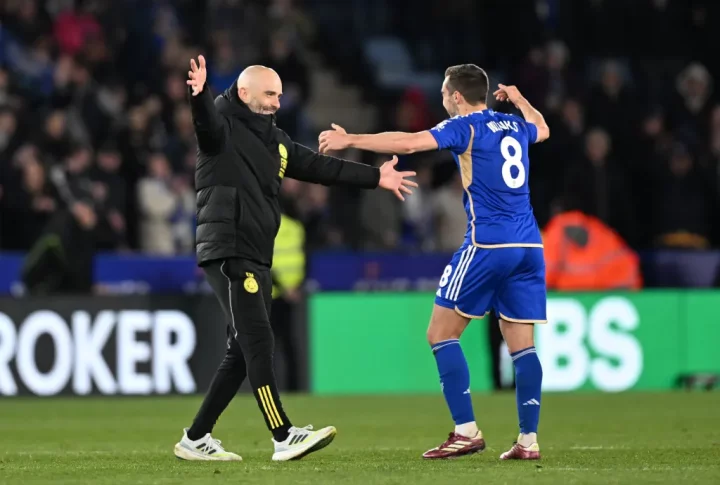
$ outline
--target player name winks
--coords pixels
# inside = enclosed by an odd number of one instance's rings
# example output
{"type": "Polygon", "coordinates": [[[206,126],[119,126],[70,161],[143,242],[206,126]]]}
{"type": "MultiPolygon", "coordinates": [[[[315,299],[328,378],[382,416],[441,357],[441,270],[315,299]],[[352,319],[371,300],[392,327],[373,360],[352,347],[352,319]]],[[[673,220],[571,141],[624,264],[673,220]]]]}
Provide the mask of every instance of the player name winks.
{"type": "Polygon", "coordinates": [[[491,121],[486,124],[490,130],[491,130],[495,133],[502,130],[512,130],[517,133],[519,129],[517,122],[503,121],[491,121]]]}

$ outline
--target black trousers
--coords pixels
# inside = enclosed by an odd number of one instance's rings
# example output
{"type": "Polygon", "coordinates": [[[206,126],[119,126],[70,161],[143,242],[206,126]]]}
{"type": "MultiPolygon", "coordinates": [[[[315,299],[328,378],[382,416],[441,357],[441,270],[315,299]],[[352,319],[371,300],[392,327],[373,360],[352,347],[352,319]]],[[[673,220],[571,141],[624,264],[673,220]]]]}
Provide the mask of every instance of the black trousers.
{"type": "Polygon", "coordinates": [[[281,298],[276,298],[272,304],[272,311],[271,322],[274,333],[282,351],[285,375],[285,383],[288,391],[299,391],[300,387],[299,366],[296,349],[296,340],[293,331],[296,304],[281,298]]]}
{"type": "Polygon", "coordinates": [[[282,407],[275,378],[273,358],[274,348],[274,337],[270,322],[272,299],[272,283],[269,269],[245,260],[231,258],[212,262],[204,267],[207,279],[219,301],[225,315],[228,335],[226,354],[214,377],[204,401],[188,433],[189,438],[195,440],[211,432],[218,418],[238,391],[244,380],[248,377],[259,408],[269,429],[277,441],[282,441],[286,438],[291,424],[282,407]]]}

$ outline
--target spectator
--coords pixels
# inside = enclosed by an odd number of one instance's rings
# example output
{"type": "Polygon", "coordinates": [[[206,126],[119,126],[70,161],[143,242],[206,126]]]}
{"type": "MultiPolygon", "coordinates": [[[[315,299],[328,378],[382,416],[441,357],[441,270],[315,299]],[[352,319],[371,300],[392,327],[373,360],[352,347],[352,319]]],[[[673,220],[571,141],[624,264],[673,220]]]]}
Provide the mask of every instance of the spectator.
{"type": "Polygon", "coordinates": [[[432,119],[430,110],[425,95],[421,89],[414,87],[409,87],[403,94],[398,104],[395,115],[395,123],[399,131],[414,132],[422,131],[432,124],[432,119]]]}
{"type": "Polygon", "coordinates": [[[542,112],[545,113],[545,105],[547,100],[544,98],[549,88],[549,77],[547,74],[547,68],[546,51],[537,46],[533,46],[529,50],[524,61],[515,68],[514,77],[518,86],[522,86],[524,95],[529,100],[542,112]]]}
{"type": "Polygon", "coordinates": [[[574,73],[569,67],[569,60],[570,52],[566,44],[561,41],[556,40],[548,43],[546,47],[547,65],[547,93],[545,96],[544,104],[550,112],[558,111],[563,105],[562,101],[572,95],[577,95],[578,87],[578,80],[574,73]]]}
{"type": "Polygon", "coordinates": [[[284,31],[289,37],[291,42],[295,45],[302,51],[312,45],[315,39],[315,27],[312,21],[302,10],[298,8],[294,0],[271,0],[270,4],[269,13],[270,23],[272,31],[284,31]]]}
{"type": "Polygon", "coordinates": [[[93,183],[93,191],[95,198],[103,207],[105,216],[99,221],[97,239],[97,249],[102,250],[127,249],[126,223],[126,192],[125,181],[121,174],[122,158],[116,148],[109,144],[102,147],[97,154],[97,163],[92,175],[93,183]]]}
{"type": "Polygon", "coordinates": [[[40,236],[51,216],[56,211],[56,205],[51,188],[46,179],[45,169],[37,159],[32,157],[20,169],[21,178],[19,187],[12,183],[6,186],[3,203],[3,248],[13,250],[20,250],[31,247],[40,236]]]}
{"type": "Polygon", "coordinates": [[[331,246],[339,246],[342,242],[342,236],[338,228],[334,226],[330,216],[330,208],[328,204],[330,192],[328,187],[312,184],[303,184],[301,189],[303,194],[298,200],[298,209],[307,232],[306,241],[307,249],[312,250],[319,249],[331,246]]]}
{"type": "Polygon", "coordinates": [[[653,202],[653,215],[655,242],[659,246],[704,249],[709,247],[715,216],[716,202],[713,191],[715,181],[707,178],[698,167],[688,149],[680,144],[675,144],[668,163],[659,175],[654,192],[659,195],[653,202]]]}
{"type": "Polygon", "coordinates": [[[101,34],[101,27],[93,15],[86,11],[69,8],[59,13],[55,18],[53,28],[56,41],[61,54],[65,54],[73,56],[81,52],[90,38],[100,36],[101,34]]]}
{"type": "Polygon", "coordinates": [[[429,165],[425,164],[416,169],[417,174],[416,181],[420,186],[413,190],[413,196],[407,198],[402,206],[404,222],[412,241],[412,246],[425,251],[432,251],[434,247],[434,237],[432,184],[433,174],[432,169],[429,165]]]}
{"type": "Polygon", "coordinates": [[[602,66],[600,81],[599,85],[591,93],[588,110],[588,116],[590,123],[603,127],[608,133],[617,151],[627,152],[633,141],[633,132],[632,128],[637,121],[634,117],[639,107],[634,94],[630,92],[630,88],[620,64],[616,61],[611,60],[605,62],[602,66]]]}
{"type": "Polygon", "coordinates": [[[704,66],[698,63],[692,63],[679,74],[677,81],[677,90],[680,98],[674,108],[674,125],[681,139],[695,147],[701,146],[701,139],[706,139],[708,135],[707,127],[714,105],[711,98],[713,78],[704,66]]]}
{"type": "Polygon", "coordinates": [[[172,125],[168,125],[172,133],[165,144],[165,151],[175,172],[180,172],[185,170],[185,156],[191,150],[194,154],[196,150],[196,141],[195,134],[190,107],[185,104],[177,105],[174,112],[172,125]]]}
{"type": "Polygon", "coordinates": [[[214,49],[214,54],[211,60],[212,69],[210,69],[207,81],[215,95],[220,94],[237,80],[238,76],[242,70],[242,65],[239,63],[232,44],[228,35],[217,36],[217,38],[214,49]]]}
{"type": "Polygon", "coordinates": [[[49,114],[45,120],[44,132],[41,137],[39,146],[47,155],[53,163],[59,162],[69,155],[73,141],[69,133],[66,112],[61,110],[55,110],[49,114]]]}
{"type": "Polygon", "coordinates": [[[30,294],[89,293],[93,285],[93,259],[96,248],[96,232],[98,219],[105,216],[100,195],[94,188],[89,175],[92,158],[91,148],[78,144],[71,150],[70,154],[62,164],[56,164],[50,168],[50,179],[53,185],[53,190],[57,195],[58,210],[54,212],[40,238],[35,241],[26,257],[22,277],[24,283],[30,294]]]}
{"type": "Polygon", "coordinates": [[[9,16],[6,24],[9,31],[23,44],[30,44],[50,31],[50,20],[46,12],[40,6],[37,0],[19,0],[21,1],[8,2],[7,9],[9,16]]]}
{"type": "Polygon", "coordinates": [[[435,230],[437,240],[436,245],[436,250],[444,252],[454,252],[461,246],[466,234],[468,225],[467,216],[463,208],[464,204],[463,200],[464,190],[461,175],[458,173],[452,178],[450,182],[438,190],[435,195],[434,200],[435,230]]]}
{"type": "MultiPolygon", "coordinates": [[[[219,37],[231,35],[232,48],[235,53],[238,64],[242,66],[248,65],[260,56],[262,51],[262,40],[268,31],[275,31],[268,28],[267,15],[267,2],[239,2],[235,0],[213,0],[208,15],[207,27],[211,33],[211,42],[216,45],[219,37]]],[[[228,86],[223,86],[223,91],[228,86]]]]}
{"type": "Polygon", "coordinates": [[[148,176],[140,180],[138,190],[138,199],[141,221],[140,238],[142,251],[153,254],[172,255],[180,250],[187,251],[192,243],[192,236],[185,217],[189,211],[194,210],[194,193],[188,186],[173,180],[171,168],[167,159],[162,153],[154,153],[149,157],[148,166],[148,176]]]}
{"type": "Polygon", "coordinates": [[[573,163],[568,171],[566,182],[566,192],[571,208],[580,210],[586,214],[597,217],[619,233],[625,241],[634,241],[635,231],[633,222],[635,218],[630,189],[627,183],[627,174],[624,168],[625,164],[611,158],[611,142],[608,133],[601,129],[596,128],[589,131],[585,139],[585,153],[583,158],[577,162],[573,163]]]}
{"type": "Polygon", "coordinates": [[[18,135],[18,121],[14,112],[7,108],[0,108],[0,157],[10,158],[20,142],[20,138],[18,135]]]}
{"type": "MultiPolygon", "coordinates": [[[[365,234],[363,248],[370,251],[392,250],[396,248],[400,241],[400,233],[402,221],[402,208],[395,195],[387,191],[376,190],[364,192],[360,204],[360,222],[365,234]]],[[[376,166],[380,166],[386,159],[379,157],[376,161],[376,166]]]]}
{"type": "Polygon", "coordinates": [[[125,172],[132,182],[137,180],[140,174],[145,172],[145,161],[154,147],[153,144],[154,133],[150,122],[150,117],[145,107],[141,105],[136,105],[129,109],[126,126],[122,128],[118,136],[118,147],[121,153],[126,166],[125,172]]]}
{"type": "Polygon", "coordinates": [[[162,119],[165,126],[172,128],[175,121],[175,116],[176,108],[181,105],[186,105],[186,100],[187,92],[184,73],[177,71],[171,71],[165,79],[165,84],[164,91],[162,95],[162,119]]]}
{"type": "Polygon", "coordinates": [[[270,66],[277,71],[283,83],[282,109],[277,113],[278,123],[292,137],[298,137],[302,120],[302,108],[311,96],[311,90],[309,73],[306,67],[300,59],[298,51],[292,46],[287,36],[281,32],[275,32],[271,38],[268,55],[258,63],[262,65],[270,66]]]}

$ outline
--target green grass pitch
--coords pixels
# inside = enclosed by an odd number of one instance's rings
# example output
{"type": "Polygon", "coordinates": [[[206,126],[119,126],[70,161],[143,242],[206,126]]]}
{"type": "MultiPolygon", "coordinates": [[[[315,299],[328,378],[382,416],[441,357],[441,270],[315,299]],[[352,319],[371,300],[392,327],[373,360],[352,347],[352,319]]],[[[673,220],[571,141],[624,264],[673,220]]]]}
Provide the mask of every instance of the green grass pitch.
{"type": "Polygon", "coordinates": [[[253,399],[239,395],[218,423],[214,434],[227,448],[244,456],[242,463],[204,463],[179,461],[171,450],[199,406],[200,397],[134,398],[0,399],[0,483],[199,484],[241,483],[246,484],[441,484],[458,482],[504,484],[587,483],[720,483],[720,393],[656,393],[545,395],[541,415],[540,442],[543,459],[538,462],[500,462],[497,457],[510,446],[517,434],[514,395],[508,394],[474,396],[476,415],[489,446],[484,453],[455,460],[423,461],[420,453],[439,444],[453,427],[441,396],[385,396],[339,397],[285,396],[284,406],[297,425],[336,425],[339,434],[331,446],[298,462],[271,463],[271,440],[253,399]]]}

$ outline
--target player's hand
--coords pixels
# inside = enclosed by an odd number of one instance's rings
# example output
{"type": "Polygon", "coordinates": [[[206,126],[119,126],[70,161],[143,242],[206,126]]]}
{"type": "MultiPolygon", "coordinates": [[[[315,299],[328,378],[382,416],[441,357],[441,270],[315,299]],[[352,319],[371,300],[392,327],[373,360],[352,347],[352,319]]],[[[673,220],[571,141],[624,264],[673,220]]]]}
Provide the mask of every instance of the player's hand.
{"type": "Polygon", "coordinates": [[[189,78],[186,82],[188,86],[191,86],[192,90],[192,95],[196,96],[202,92],[207,78],[206,62],[204,56],[201,55],[198,57],[199,67],[194,58],[190,60],[190,64],[191,70],[187,72],[189,78]]]}
{"type": "Polygon", "coordinates": [[[412,171],[398,172],[395,168],[398,162],[397,156],[393,156],[391,160],[384,163],[380,168],[380,176],[379,187],[393,192],[400,200],[405,201],[403,194],[412,194],[412,190],[408,187],[418,187],[417,183],[407,178],[416,176],[416,172],[412,171]]]}
{"type": "Polygon", "coordinates": [[[325,153],[332,151],[343,150],[349,147],[350,142],[346,130],[340,126],[333,123],[331,125],[333,129],[324,131],[320,134],[318,139],[319,145],[319,153],[325,153]]]}
{"type": "Polygon", "coordinates": [[[502,84],[498,84],[499,89],[493,93],[497,101],[503,102],[508,101],[516,105],[523,98],[519,90],[514,86],[507,86],[502,84]]]}

